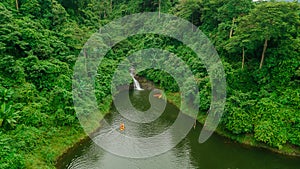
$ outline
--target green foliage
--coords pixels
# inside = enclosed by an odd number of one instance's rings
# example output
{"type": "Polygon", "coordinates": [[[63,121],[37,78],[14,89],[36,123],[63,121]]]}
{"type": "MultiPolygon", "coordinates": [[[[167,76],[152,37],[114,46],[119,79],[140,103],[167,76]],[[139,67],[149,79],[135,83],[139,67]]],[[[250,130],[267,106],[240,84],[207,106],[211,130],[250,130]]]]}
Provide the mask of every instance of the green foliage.
{"type": "MultiPolygon", "coordinates": [[[[300,8],[298,3],[276,2],[270,2],[266,3],[260,3],[251,10],[250,10],[249,14],[239,18],[237,22],[240,23],[239,24],[236,30],[236,36],[232,38],[232,39],[227,50],[231,50],[231,48],[237,47],[241,50],[243,48],[250,51],[258,52],[262,52],[260,69],[264,61],[265,50],[267,50],[267,54],[269,54],[268,46],[272,45],[271,46],[277,49],[282,47],[285,48],[286,46],[279,45],[275,44],[282,40],[283,42],[287,40],[291,42],[295,35],[299,33],[300,18],[299,13],[300,8]],[[262,51],[259,47],[264,48],[262,51]]],[[[271,52],[277,52],[274,48],[271,52]]],[[[296,50],[294,49],[288,52],[292,52],[296,50]]]]}
{"type": "MultiPolygon", "coordinates": [[[[16,61],[13,56],[5,56],[2,58],[2,62],[0,64],[0,70],[1,74],[3,77],[8,79],[13,82],[18,83],[24,83],[24,78],[25,76],[24,71],[21,65],[21,63],[20,61],[16,61]]],[[[6,84],[1,84],[4,85],[8,85],[6,84]]]]}
{"type": "Polygon", "coordinates": [[[282,145],[286,143],[287,139],[287,130],[284,128],[280,128],[280,126],[276,126],[270,121],[264,121],[260,123],[255,127],[255,133],[254,137],[259,141],[265,142],[266,143],[272,146],[277,147],[280,149],[282,148],[282,145]]]}
{"type": "MultiPolygon", "coordinates": [[[[300,44],[299,31],[300,19],[300,3],[274,2],[253,3],[249,0],[185,0],[177,1],[165,0],[135,0],[117,1],[105,0],[101,1],[93,0],[23,0],[13,1],[5,0],[0,2],[0,150],[0,168],[26,168],[28,155],[34,149],[40,151],[38,158],[49,165],[53,165],[55,153],[39,149],[48,144],[47,138],[61,127],[68,127],[81,130],[74,110],[72,98],[72,86],[73,66],[82,47],[91,34],[98,30],[100,26],[122,16],[139,12],[156,11],[171,13],[190,21],[205,33],[215,45],[219,53],[227,75],[227,100],[225,113],[222,122],[222,127],[235,135],[253,135],[255,140],[280,149],[288,143],[300,147],[300,44]],[[257,70],[263,51],[264,40],[268,41],[263,69],[257,70]],[[245,68],[241,69],[241,63],[244,48],[245,68]]],[[[110,105],[111,83],[113,74],[118,65],[127,56],[139,50],[150,48],[159,48],[173,53],[185,62],[191,70],[199,88],[200,105],[199,110],[204,117],[209,109],[211,96],[211,83],[205,67],[193,51],[175,39],[159,35],[148,34],[133,36],[115,45],[106,55],[98,69],[95,81],[95,90],[98,103],[106,106],[110,105]]],[[[178,85],[174,78],[166,72],[158,70],[150,69],[137,74],[156,83],[162,88],[171,92],[179,92],[178,85]]],[[[117,85],[122,85],[127,79],[123,73],[117,81],[117,85]]],[[[83,83],[78,85],[83,88],[91,88],[83,83]]],[[[187,91],[186,96],[191,96],[192,91],[187,91]]],[[[188,79],[186,84],[190,84],[192,79],[188,79]]]]}
{"type": "Polygon", "coordinates": [[[11,129],[15,127],[17,123],[17,120],[20,118],[19,113],[19,112],[13,110],[11,105],[7,105],[6,103],[2,103],[1,107],[0,108],[0,127],[6,129],[6,130],[11,129]]]}
{"type": "Polygon", "coordinates": [[[202,12],[201,9],[202,6],[201,1],[195,0],[191,0],[189,1],[181,1],[175,6],[173,10],[174,10],[173,13],[177,16],[188,20],[192,23],[197,26],[199,26],[202,24],[201,20],[201,16],[202,12]]]}
{"type": "Polygon", "coordinates": [[[235,134],[252,133],[254,124],[257,121],[254,106],[255,106],[257,101],[253,99],[251,99],[251,93],[243,93],[240,91],[235,91],[230,97],[229,95],[228,101],[226,107],[226,116],[225,125],[227,129],[231,131],[235,134]]]}
{"type": "Polygon", "coordinates": [[[18,152],[17,148],[10,143],[14,140],[13,139],[11,135],[8,135],[0,131],[0,149],[1,147],[0,156],[2,157],[6,157],[4,158],[0,158],[0,168],[7,169],[21,169],[25,168],[25,162],[24,155],[18,152]]]}
{"type": "Polygon", "coordinates": [[[295,114],[296,117],[293,117],[292,121],[293,121],[292,127],[288,129],[288,141],[293,144],[299,146],[300,146],[300,119],[299,114],[295,114]]]}

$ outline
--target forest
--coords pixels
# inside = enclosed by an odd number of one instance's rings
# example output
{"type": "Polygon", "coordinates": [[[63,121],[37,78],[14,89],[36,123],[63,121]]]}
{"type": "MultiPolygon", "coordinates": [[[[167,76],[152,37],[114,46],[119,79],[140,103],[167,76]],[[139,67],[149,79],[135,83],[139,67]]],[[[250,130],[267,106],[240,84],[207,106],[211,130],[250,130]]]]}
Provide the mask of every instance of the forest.
{"type": "MultiPolygon", "coordinates": [[[[300,147],[300,4],[296,1],[291,2],[277,1],[263,1],[253,2],[251,0],[109,0],[3,0],[0,3],[0,162],[0,168],[6,169],[29,168],[54,168],[57,159],[65,149],[71,146],[85,135],[76,116],[73,103],[72,90],[73,67],[83,46],[92,34],[96,32],[107,23],[123,16],[143,12],[154,12],[171,14],[190,21],[208,37],[214,45],[220,57],[226,73],[227,89],[226,107],[219,128],[232,138],[242,142],[247,141],[255,145],[262,145],[292,154],[300,147]]],[[[205,117],[210,105],[211,84],[206,70],[202,63],[188,47],[175,39],[153,34],[146,34],[131,37],[113,47],[106,55],[104,60],[98,70],[96,78],[96,94],[100,107],[105,111],[110,105],[108,98],[111,94],[110,83],[116,66],[127,56],[136,51],[153,47],[157,47],[173,52],[188,64],[198,82],[200,100],[199,119],[205,117]]],[[[172,93],[179,92],[178,86],[172,77],[164,72],[150,69],[138,74],[165,90],[172,93]]]]}

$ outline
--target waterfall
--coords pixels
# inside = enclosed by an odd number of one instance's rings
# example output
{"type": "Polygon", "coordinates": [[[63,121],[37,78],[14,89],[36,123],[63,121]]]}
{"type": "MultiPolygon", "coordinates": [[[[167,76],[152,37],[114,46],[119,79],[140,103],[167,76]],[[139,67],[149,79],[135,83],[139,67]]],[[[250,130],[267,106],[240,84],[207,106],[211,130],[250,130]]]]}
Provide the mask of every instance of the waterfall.
{"type": "Polygon", "coordinates": [[[130,74],[134,82],[134,88],[137,90],[143,90],[140,86],[139,82],[135,79],[133,74],[131,72],[130,74]]]}

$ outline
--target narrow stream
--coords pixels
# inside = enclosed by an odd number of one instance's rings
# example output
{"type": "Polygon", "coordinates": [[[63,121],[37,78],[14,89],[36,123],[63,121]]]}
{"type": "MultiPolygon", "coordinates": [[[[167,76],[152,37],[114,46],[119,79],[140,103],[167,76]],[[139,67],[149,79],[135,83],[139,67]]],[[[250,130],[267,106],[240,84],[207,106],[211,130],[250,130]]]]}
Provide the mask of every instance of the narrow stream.
{"type": "MultiPolygon", "coordinates": [[[[184,139],[175,147],[167,152],[160,155],[144,159],[137,159],[121,157],[110,153],[104,150],[90,140],[85,141],[66,154],[62,160],[58,162],[57,169],[300,169],[300,158],[284,156],[262,149],[245,146],[236,143],[215,134],[204,144],[198,144],[198,138],[202,127],[197,123],[196,128],[191,130],[185,139],[184,139]]],[[[113,105],[110,114],[105,117],[111,126],[118,127],[123,121],[126,127],[124,131],[126,135],[137,137],[146,137],[158,134],[167,129],[175,120],[179,112],[176,106],[168,103],[164,112],[158,119],[150,123],[136,123],[123,118],[117,111],[113,105]]],[[[148,100],[150,91],[131,91],[130,96],[131,102],[137,109],[145,111],[151,106],[148,100]]],[[[107,133],[112,130],[110,126],[104,126],[100,129],[99,134],[102,132],[107,133]]],[[[164,139],[162,145],[172,144],[172,135],[164,139]]],[[[123,97],[121,92],[119,99],[123,97]]],[[[133,150],[128,149],[128,151],[137,151],[133,150]]]]}

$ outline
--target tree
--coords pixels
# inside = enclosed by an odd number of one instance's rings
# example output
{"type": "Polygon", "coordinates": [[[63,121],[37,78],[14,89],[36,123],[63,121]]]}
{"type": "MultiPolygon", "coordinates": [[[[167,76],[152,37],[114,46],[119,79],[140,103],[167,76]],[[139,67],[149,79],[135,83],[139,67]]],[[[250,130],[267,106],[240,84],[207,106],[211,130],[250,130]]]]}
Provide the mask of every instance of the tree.
{"type": "Polygon", "coordinates": [[[177,4],[173,10],[173,13],[178,16],[188,20],[192,23],[197,26],[200,26],[201,24],[201,7],[202,9],[201,1],[197,0],[192,0],[186,1],[188,0],[182,0],[177,4]]]}
{"type": "Polygon", "coordinates": [[[202,31],[210,33],[217,31],[218,25],[221,23],[219,19],[218,21],[218,9],[223,6],[226,2],[228,0],[202,0],[201,4],[202,4],[201,12],[202,14],[200,19],[203,24],[201,25],[202,31]]]}
{"type": "Polygon", "coordinates": [[[218,20],[222,21],[223,23],[226,22],[231,22],[230,30],[229,34],[229,38],[231,38],[233,34],[233,30],[235,26],[236,19],[241,16],[247,15],[250,10],[254,7],[252,0],[238,0],[240,1],[234,0],[227,0],[227,1],[224,5],[219,8],[218,9],[218,20]]]}
{"type": "Polygon", "coordinates": [[[268,43],[270,40],[274,40],[285,37],[290,36],[287,34],[292,34],[299,29],[300,22],[299,13],[299,3],[275,2],[265,2],[263,3],[259,3],[254,9],[250,11],[249,15],[243,17],[242,22],[238,25],[242,35],[243,34],[249,34],[250,36],[248,40],[253,41],[251,42],[258,41],[263,41],[263,47],[261,55],[261,59],[259,68],[261,69],[264,61],[266,52],[268,47],[268,43]]]}

